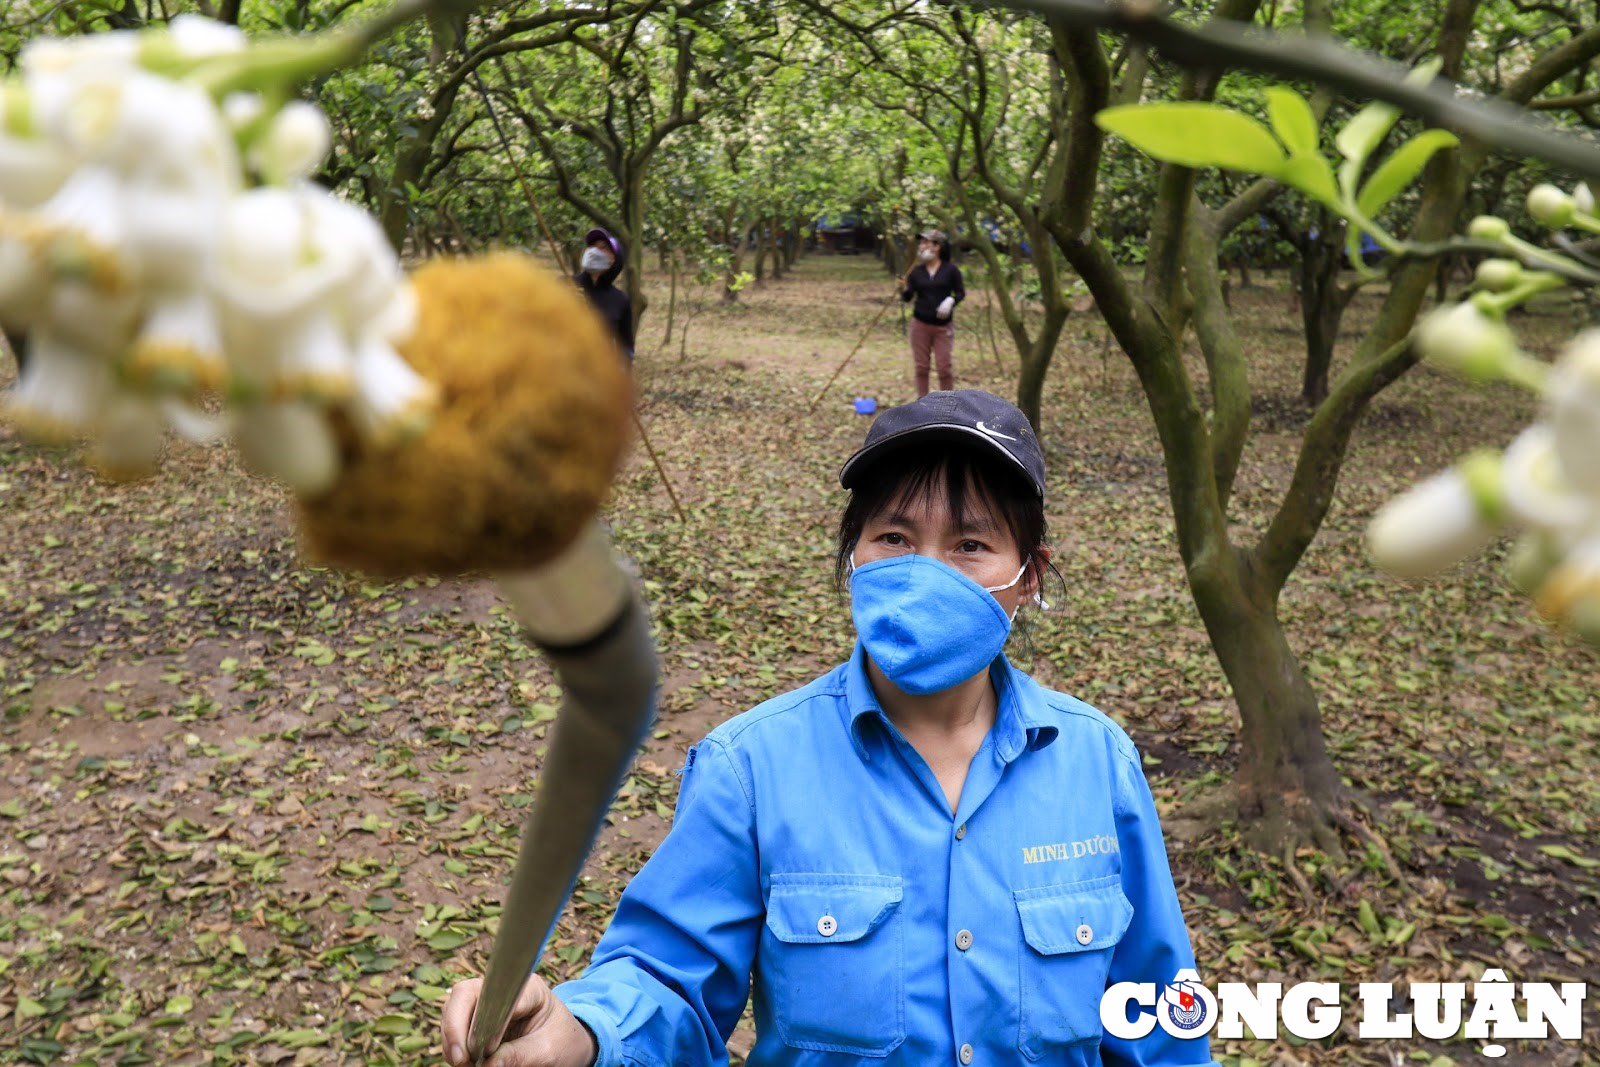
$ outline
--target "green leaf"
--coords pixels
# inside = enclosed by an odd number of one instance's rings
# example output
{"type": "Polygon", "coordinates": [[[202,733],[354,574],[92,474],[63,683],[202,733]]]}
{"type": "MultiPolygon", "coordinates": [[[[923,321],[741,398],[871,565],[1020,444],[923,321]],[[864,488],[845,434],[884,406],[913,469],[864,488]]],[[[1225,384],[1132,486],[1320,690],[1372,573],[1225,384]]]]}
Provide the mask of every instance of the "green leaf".
{"type": "Polygon", "coordinates": [[[448,952],[458,948],[472,939],[470,935],[457,931],[445,931],[426,939],[427,945],[436,952],[448,952]]]}
{"type": "Polygon", "coordinates": [[[1305,98],[1292,90],[1282,87],[1271,87],[1265,90],[1272,129],[1293,155],[1315,154],[1318,150],[1318,126],[1316,118],[1305,98]]]}
{"type": "Polygon", "coordinates": [[[1356,165],[1356,173],[1387,134],[1400,115],[1400,109],[1382,102],[1372,102],[1364,107],[1340,130],[1335,139],[1336,146],[1345,159],[1356,165]]]}
{"type": "Polygon", "coordinates": [[[388,1035],[401,1035],[410,1033],[414,1026],[414,1020],[408,1015],[396,1013],[381,1015],[373,1025],[373,1029],[376,1033],[388,1035]]]}
{"type": "Polygon", "coordinates": [[[37,1001],[25,996],[19,996],[15,1010],[17,1016],[23,1018],[39,1017],[48,1014],[48,1009],[42,1004],[37,1001]]]}
{"type": "Polygon", "coordinates": [[[1578,853],[1568,846],[1557,844],[1539,846],[1538,851],[1584,869],[1600,868],[1600,861],[1578,853]]]}
{"type": "Polygon", "coordinates": [[[1100,128],[1123,138],[1139,150],[1159,160],[1192,167],[1214,167],[1277,176],[1286,160],[1285,154],[1266,128],[1253,118],[1217,105],[1197,102],[1176,102],[1112,107],[1099,112],[1095,119],[1100,128]]]}
{"type": "Polygon", "coordinates": [[[169,1015],[184,1015],[193,1009],[193,999],[185,995],[176,995],[166,1001],[163,1011],[169,1015]]]}
{"type": "Polygon", "coordinates": [[[1330,164],[1321,155],[1298,155],[1287,160],[1277,175],[1277,179],[1315,200],[1339,210],[1341,202],[1330,164]]]}
{"type": "Polygon", "coordinates": [[[1358,209],[1371,219],[1403,189],[1414,180],[1437,151],[1457,145],[1459,141],[1455,135],[1443,130],[1432,129],[1425,131],[1408,141],[1387,158],[1377,169],[1362,189],[1357,199],[1358,209]]]}

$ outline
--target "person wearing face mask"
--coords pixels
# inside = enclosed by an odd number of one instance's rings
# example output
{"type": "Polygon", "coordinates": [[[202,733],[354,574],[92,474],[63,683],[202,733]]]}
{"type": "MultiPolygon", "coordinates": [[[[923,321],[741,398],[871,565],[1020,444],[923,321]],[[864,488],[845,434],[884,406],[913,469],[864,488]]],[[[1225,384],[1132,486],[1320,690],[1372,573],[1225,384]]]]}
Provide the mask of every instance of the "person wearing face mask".
{"type": "Polygon", "coordinates": [[[953,359],[954,324],[952,319],[954,307],[964,299],[965,293],[961,271],[951,260],[951,242],[939,229],[919,233],[918,260],[907,274],[901,294],[902,302],[914,302],[909,332],[917,394],[921,398],[929,393],[930,362],[936,364],[940,391],[948,391],[954,388],[953,359]]]}
{"type": "Polygon", "coordinates": [[[628,293],[614,284],[623,271],[624,255],[620,240],[605,229],[593,228],[585,235],[585,248],[580,258],[579,269],[574,279],[610,327],[630,363],[634,357],[634,326],[628,293]]]}
{"type": "MultiPolygon", "coordinates": [[[[984,391],[939,392],[881,414],[839,476],[850,496],[837,529],[836,577],[848,585],[857,640],[850,659],[809,684],[725,722],[688,752],[672,830],[627,888],[585,974],[552,990],[536,974],[527,980],[495,1067],[619,1067],[624,1064],[727,1065],[726,1042],[752,994],[757,1030],[749,1065],[1008,1065],[1030,1060],[1068,1067],[1188,1067],[1213,1064],[1205,1036],[1178,1039],[1151,1017],[1147,1036],[1126,1040],[1104,1032],[1101,995],[1116,982],[1149,983],[1162,990],[1195,964],[1152,799],[1135,748],[1119,726],[1079,699],[1044,688],[1009,662],[1003,650],[1017,614],[1041,603],[1051,552],[1046,540],[1044,459],[1028,422],[1014,406],[984,391]]],[[[457,984],[442,1014],[446,1058],[460,1066],[480,979],[457,984]]]]}

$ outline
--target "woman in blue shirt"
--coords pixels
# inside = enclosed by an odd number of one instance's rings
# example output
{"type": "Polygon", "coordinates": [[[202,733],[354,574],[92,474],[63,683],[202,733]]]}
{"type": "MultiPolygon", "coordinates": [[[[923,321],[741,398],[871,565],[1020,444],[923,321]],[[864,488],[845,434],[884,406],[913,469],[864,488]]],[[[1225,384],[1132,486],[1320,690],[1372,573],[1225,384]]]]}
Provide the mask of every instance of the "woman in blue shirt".
{"type": "MultiPolygon", "coordinates": [[[[1135,1041],[1111,1037],[1101,1025],[1100,997],[1113,982],[1165,984],[1194,964],[1152,800],[1135,750],[1122,729],[1082,701],[1041,688],[1001,653],[1017,610],[1038,596],[1047,566],[1043,457],[1028,422],[1015,407],[983,391],[938,392],[882,414],[839,476],[852,493],[839,526],[838,576],[848,578],[858,642],[850,660],[810,684],[727,721],[688,753],[673,829],[626,890],[585,974],[552,990],[531,975],[494,1067],[724,1065],[727,1039],[752,994],[758,1034],[750,1065],[941,1064],[1198,1065],[1211,1063],[1205,1038],[1176,1039],[1160,1026],[1135,1041]]],[[[461,1065],[479,979],[455,987],[443,1017],[446,1058],[461,1065]]]]}

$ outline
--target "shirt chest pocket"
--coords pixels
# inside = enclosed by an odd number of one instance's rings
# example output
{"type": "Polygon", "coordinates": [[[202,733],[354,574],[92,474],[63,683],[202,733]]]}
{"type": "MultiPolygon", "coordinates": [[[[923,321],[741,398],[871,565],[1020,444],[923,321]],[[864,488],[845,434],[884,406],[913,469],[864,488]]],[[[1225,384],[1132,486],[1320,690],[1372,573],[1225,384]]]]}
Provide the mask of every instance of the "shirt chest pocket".
{"type": "Polygon", "coordinates": [[[768,998],[779,1035],[790,1047],[884,1057],[905,1040],[905,1006],[902,929],[895,913],[903,895],[901,879],[887,875],[773,874],[757,973],[762,977],[758,994],[768,998]]]}
{"type": "Polygon", "coordinates": [[[1014,892],[1023,943],[1020,947],[1020,1049],[1029,1059],[1042,1059],[1064,1046],[1101,1039],[1099,1010],[1113,952],[1132,921],[1133,909],[1121,889],[1120,876],[1113,876],[1014,892]]]}

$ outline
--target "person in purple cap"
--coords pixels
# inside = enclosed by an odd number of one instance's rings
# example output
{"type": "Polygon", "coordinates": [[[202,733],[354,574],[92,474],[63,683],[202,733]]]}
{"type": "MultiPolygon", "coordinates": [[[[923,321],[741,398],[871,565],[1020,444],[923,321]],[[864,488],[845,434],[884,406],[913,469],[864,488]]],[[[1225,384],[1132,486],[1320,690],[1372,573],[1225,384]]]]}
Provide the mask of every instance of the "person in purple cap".
{"type": "Polygon", "coordinates": [[[610,327],[620,346],[630,361],[634,358],[634,328],[630,299],[627,292],[613,284],[623,271],[625,259],[621,242],[607,230],[595,227],[586,234],[584,250],[574,279],[610,327]]]}
{"type": "MultiPolygon", "coordinates": [[[[1140,757],[1122,728],[1080,699],[1044,688],[1009,662],[1003,650],[1018,612],[1038,604],[1048,565],[1044,458],[1027,420],[1012,404],[982,391],[939,392],[882,413],[839,475],[850,494],[838,526],[836,576],[848,586],[857,641],[849,659],[809,684],[726,721],[687,753],[672,830],[627,887],[584,975],[553,988],[531,975],[492,1067],[724,1067],[728,1039],[752,997],[757,1036],[747,1061],[753,1067],[1008,1066],[1031,1061],[1059,1067],[1196,1067],[1214,1064],[1194,1010],[1168,1020],[1157,994],[1196,966],[1140,757]],[[1131,1027],[1103,1023],[1102,1000],[1131,1027]]],[[[470,978],[452,989],[442,1018],[445,1058],[459,1067],[482,981],[470,978]]]]}

